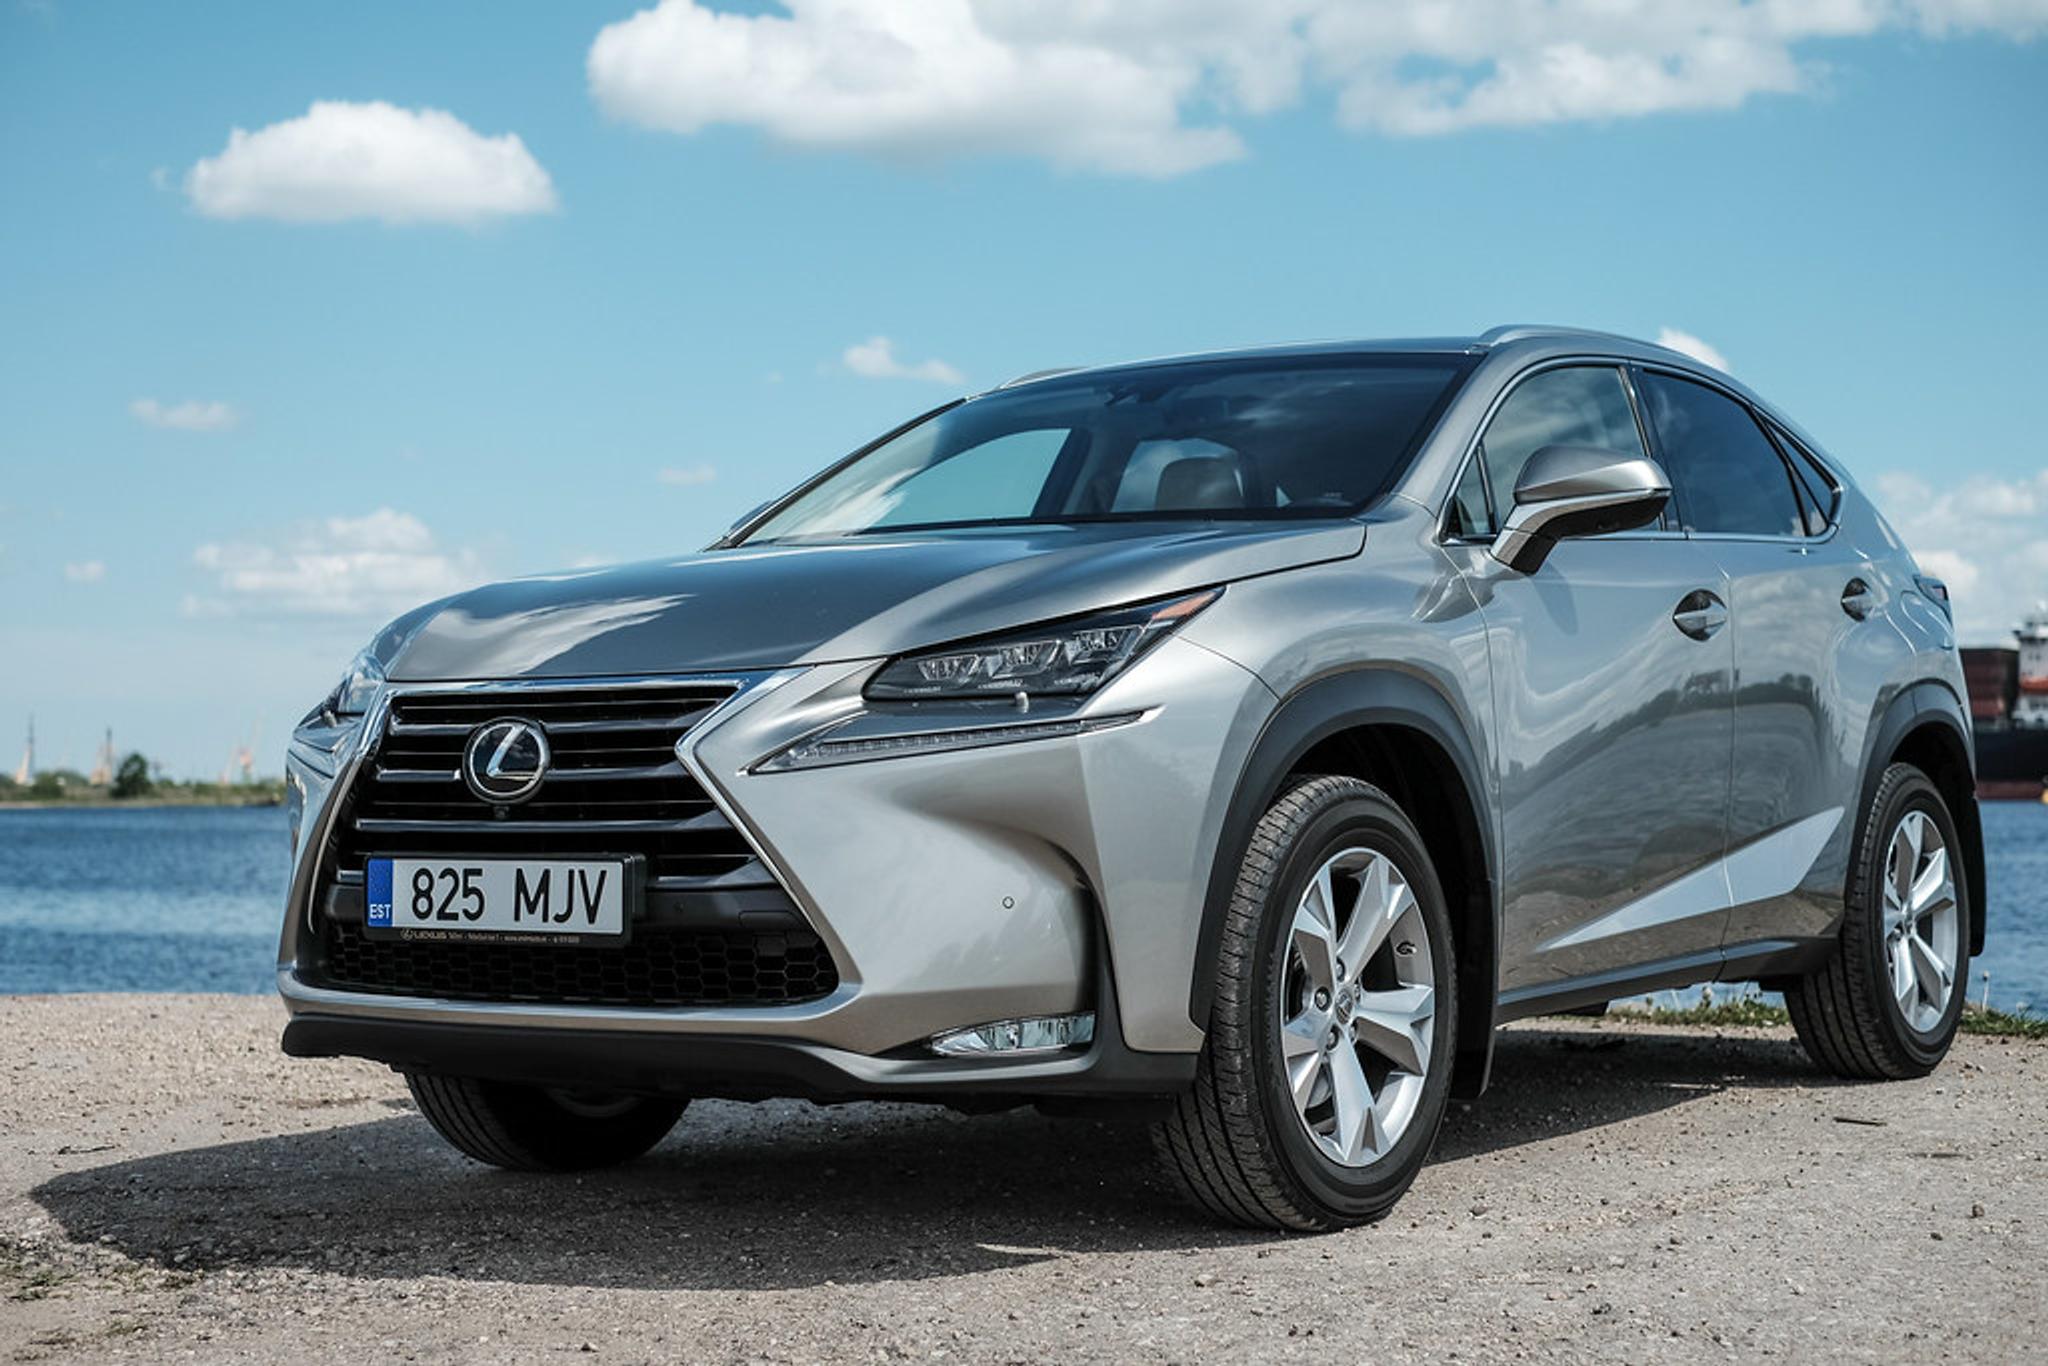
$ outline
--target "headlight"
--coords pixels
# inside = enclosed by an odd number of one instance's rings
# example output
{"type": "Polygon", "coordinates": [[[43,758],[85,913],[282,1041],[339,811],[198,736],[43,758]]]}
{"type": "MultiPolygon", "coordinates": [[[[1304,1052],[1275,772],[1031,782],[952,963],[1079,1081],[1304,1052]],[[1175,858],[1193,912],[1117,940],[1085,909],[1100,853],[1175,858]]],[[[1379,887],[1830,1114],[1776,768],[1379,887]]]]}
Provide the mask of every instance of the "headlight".
{"type": "Polygon", "coordinates": [[[367,649],[356,657],[339,683],[327,697],[301,720],[293,732],[294,752],[324,772],[331,772],[335,761],[362,731],[362,717],[368,712],[385,680],[382,667],[367,649]]]}
{"type": "Polygon", "coordinates": [[[985,697],[1083,695],[1097,690],[1159,640],[1221,596],[1217,588],[997,636],[928,653],[901,657],[886,664],[867,685],[866,696],[874,700],[920,700],[985,697]]]}
{"type": "Polygon", "coordinates": [[[385,680],[383,668],[367,650],[356,657],[326,703],[327,710],[337,717],[355,717],[366,714],[385,680]]]}

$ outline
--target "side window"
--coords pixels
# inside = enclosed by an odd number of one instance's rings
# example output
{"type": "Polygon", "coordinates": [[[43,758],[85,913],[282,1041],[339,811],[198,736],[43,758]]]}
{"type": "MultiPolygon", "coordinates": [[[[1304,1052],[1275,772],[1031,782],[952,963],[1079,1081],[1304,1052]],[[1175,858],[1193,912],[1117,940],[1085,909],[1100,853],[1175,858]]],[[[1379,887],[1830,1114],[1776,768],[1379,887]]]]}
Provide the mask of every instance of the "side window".
{"type": "Polygon", "coordinates": [[[1659,454],[1675,486],[1682,510],[1691,529],[1701,532],[1748,535],[1799,536],[1805,532],[1805,518],[1786,463],[1745,406],[1713,388],[1667,374],[1645,371],[1639,384],[1659,454]]]}
{"type": "Polygon", "coordinates": [[[1447,522],[1448,533],[1455,537],[1481,537],[1494,535],[1495,527],[1487,502],[1482,461],[1474,458],[1467,466],[1452,495],[1447,522]]]}
{"type": "Polygon", "coordinates": [[[1608,366],[1577,366],[1541,372],[1517,384],[1493,416],[1481,444],[1481,457],[1486,465],[1496,524],[1507,517],[1518,477],[1530,456],[1547,444],[1593,445],[1636,457],[1645,454],[1640,434],[1619,370],[1608,366]]]}
{"type": "Polygon", "coordinates": [[[1833,521],[1839,507],[1840,491],[1833,479],[1807,449],[1782,428],[1772,423],[1770,431],[1793,470],[1807,502],[1808,534],[1816,536],[1824,535],[1833,521]]]}
{"type": "Polygon", "coordinates": [[[880,526],[904,526],[988,517],[995,508],[1005,517],[1030,517],[1070,432],[1064,428],[1015,431],[964,449],[939,462],[911,470],[878,494],[889,506],[874,524],[880,526]]]}

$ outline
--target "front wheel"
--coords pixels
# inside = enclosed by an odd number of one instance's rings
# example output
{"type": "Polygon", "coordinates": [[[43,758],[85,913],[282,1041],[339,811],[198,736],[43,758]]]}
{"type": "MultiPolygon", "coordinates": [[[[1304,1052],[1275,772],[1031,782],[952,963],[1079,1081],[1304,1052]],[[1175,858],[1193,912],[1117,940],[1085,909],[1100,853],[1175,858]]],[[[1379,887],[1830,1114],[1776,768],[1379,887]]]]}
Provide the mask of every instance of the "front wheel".
{"type": "Polygon", "coordinates": [[[618,1164],[642,1155],[669,1133],[685,1108],[686,1100],[569,1090],[408,1072],[405,1080],[422,1114],[451,1145],[477,1161],[511,1170],[538,1171],[583,1170],[618,1164]]]}
{"type": "Polygon", "coordinates": [[[1959,841],[1952,817],[1938,788],[1915,766],[1893,763],[1883,774],[1866,813],[1849,879],[1837,951],[1823,967],[1787,987],[1787,1006],[1802,1046],[1816,1062],[1840,1076],[1864,1079],[1903,1079],[1928,1075],[1947,1053],[1960,1023],[1969,957],[1969,924],[1959,841]]]}
{"type": "Polygon", "coordinates": [[[1444,898],[1421,838],[1408,818],[1384,792],[1355,778],[1313,777],[1294,783],[1266,813],[1254,831],[1227,913],[1219,948],[1210,1026],[1194,1084],[1153,1132],[1162,1160],[1184,1195],[1220,1218],[1247,1225],[1314,1231],[1368,1222],[1385,1214],[1414,1180],[1432,1145],[1446,1107],[1456,1020],[1454,945],[1444,898]]]}

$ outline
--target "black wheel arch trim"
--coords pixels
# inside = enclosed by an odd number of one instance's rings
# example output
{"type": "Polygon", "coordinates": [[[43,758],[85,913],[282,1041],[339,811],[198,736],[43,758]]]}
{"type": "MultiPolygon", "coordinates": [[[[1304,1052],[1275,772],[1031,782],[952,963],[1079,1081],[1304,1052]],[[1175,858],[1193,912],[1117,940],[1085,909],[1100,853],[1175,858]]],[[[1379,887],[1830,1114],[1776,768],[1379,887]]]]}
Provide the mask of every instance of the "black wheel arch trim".
{"type": "MultiPolygon", "coordinates": [[[[1852,867],[1861,852],[1861,821],[1870,806],[1885,769],[1894,761],[1911,735],[1931,727],[1941,729],[1963,759],[1965,779],[1974,795],[1974,743],[1966,710],[1957,695],[1945,684],[1925,679],[1904,688],[1887,704],[1872,729],[1865,756],[1856,817],[1859,824],[1850,853],[1852,867]]],[[[1973,796],[1969,801],[1951,804],[1950,815],[1962,844],[1967,884],[1971,955],[1981,955],[1985,941],[1987,914],[1986,864],[1980,815],[1973,796]]]]}
{"type": "MultiPolygon", "coordinates": [[[[1229,900],[1254,828],[1298,764],[1319,743],[1343,732],[1374,726],[1406,728],[1420,733],[1448,755],[1458,773],[1483,852],[1489,941],[1479,963],[1459,954],[1461,1010],[1452,1093],[1458,1099],[1474,1098],[1485,1088],[1491,1064],[1498,990],[1498,947],[1501,941],[1498,859],[1485,774],[1471,739],[1471,728],[1449,697],[1424,677],[1391,665],[1374,665],[1319,676],[1287,694],[1268,718],[1240,770],[1221,829],[1203,901],[1189,1006],[1190,1020],[1206,1031],[1214,994],[1215,967],[1229,900]]],[[[1464,908],[1451,906],[1454,923],[1461,923],[1464,908]]]]}

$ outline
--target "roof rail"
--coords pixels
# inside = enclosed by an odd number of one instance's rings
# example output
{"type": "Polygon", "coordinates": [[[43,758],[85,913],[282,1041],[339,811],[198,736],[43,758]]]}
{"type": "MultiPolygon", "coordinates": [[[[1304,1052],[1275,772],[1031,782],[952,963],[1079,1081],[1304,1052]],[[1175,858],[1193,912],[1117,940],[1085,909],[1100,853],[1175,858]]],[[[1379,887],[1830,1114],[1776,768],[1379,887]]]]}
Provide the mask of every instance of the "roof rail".
{"type": "Polygon", "coordinates": [[[1006,381],[996,386],[997,390],[1004,390],[1038,380],[1076,372],[1086,367],[1078,366],[1061,366],[1029,372],[1006,381]]]}
{"type": "Polygon", "coordinates": [[[1607,331],[1564,325],[1520,324],[1507,324],[1490,328],[1478,338],[1480,344],[1488,347],[1517,341],[1555,337],[1585,337],[1641,343],[1639,339],[1607,331]]]}

